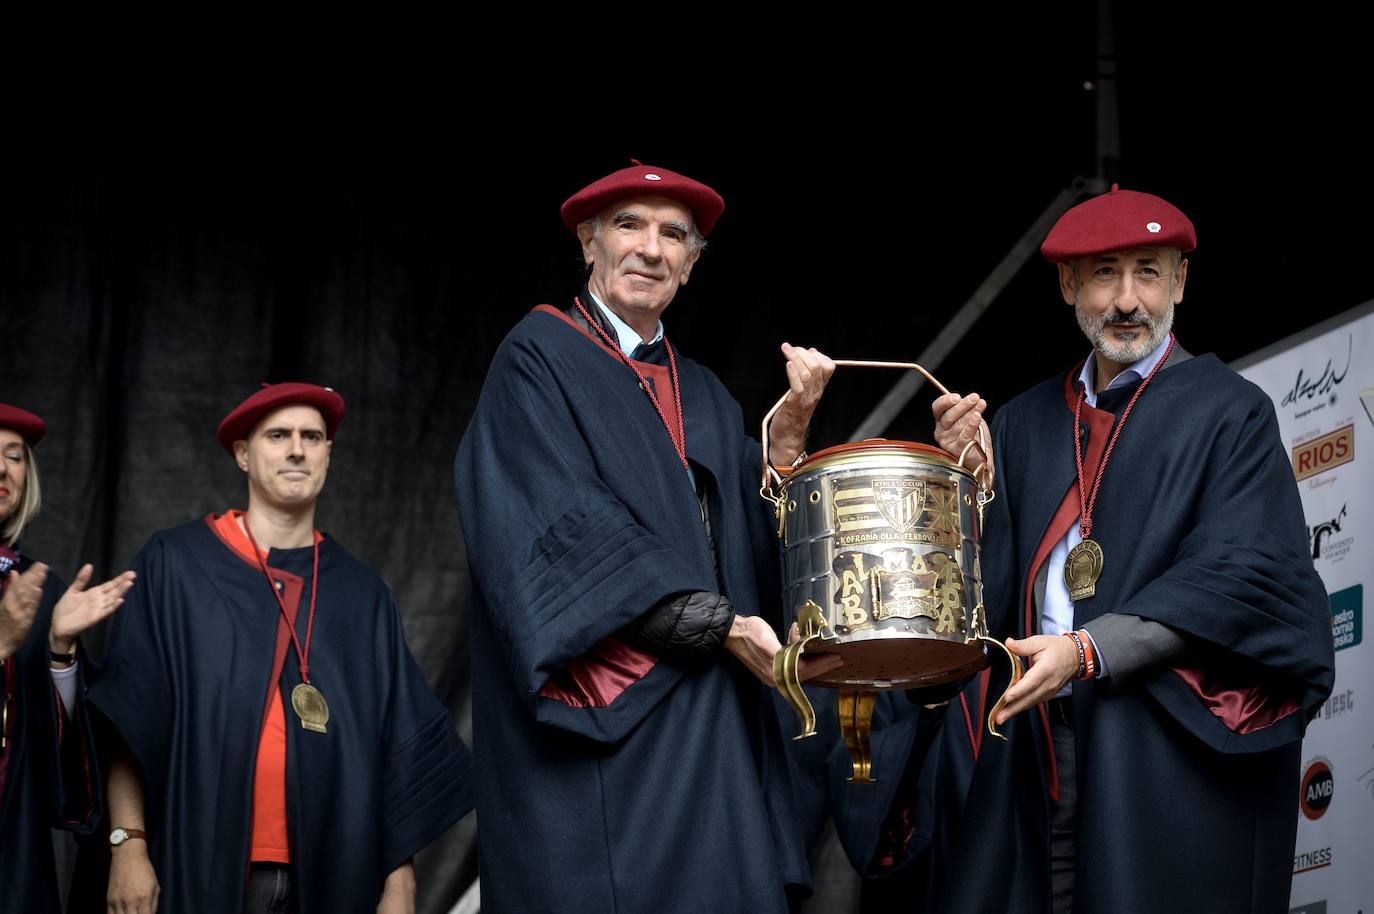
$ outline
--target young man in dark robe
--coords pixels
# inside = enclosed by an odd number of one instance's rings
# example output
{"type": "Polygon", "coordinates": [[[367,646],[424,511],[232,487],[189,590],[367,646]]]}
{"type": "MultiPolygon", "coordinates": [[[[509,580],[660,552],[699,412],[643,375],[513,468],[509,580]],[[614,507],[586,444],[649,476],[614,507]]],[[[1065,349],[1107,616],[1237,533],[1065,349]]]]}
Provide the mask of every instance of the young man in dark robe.
{"type": "MultiPolygon", "coordinates": [[[[675,351],[659,319],[689,275],[724,204],[712,189],[683,175],[637,164],[596,181],[563,204],[562,218],[581,243],[589,279],[572,301],[534,309],[505,339],[495,356],[455,465],[459,509],[475,585],[472,644],[483,911],[498,912],[574,911],[662,912],[715,911],[785,912],[788,894],[804,893],[809,877],[781,723],[774,704],[772,662],[782,624],[775,519],[758,492],[763,454],[746,433],[740,408],[710,371],[675,351]]],[[[800,453],[807,421],[834,366],[818,352],[784,345],[790,399],[771,427],[771,461],[789,465],[800,453]]]]}
{"type": "Polygon", "coordinates": [[[157,533],[134,560],[141,584],[113,627],[107,663],[90,691],[90,701],[115,727],[128,749],[116,756],[108,782],[111,857],[108,900],[112,910],[194,912],[400,912],[414,910],[413,856],[471,808],[470,761],[446,711],[430,691],[406,646],[395,598],[383,581],[312,524],[345,402],[333,390],[306,384],[276,384],[251,395],[221,422],[218,439],[248,477],[248,506],[157,533]]]}
{"type": "MultiPolygon", "coordinates": [[[[998,480],[981,550],[989,627],[1015,636],[1006,643],[1031,664],[1000,715],[1011,742],[983,740],[962,814],[942,910],[1158,913],[1165,911],[1283,912],[1288,908],[1302,737],[1308,721],[1333,687],[1334,657],[1326,593],[1310,559],[1299,497],[1268,397],[1210,355],[1191,357],[1171,335],[1175,305],[1182,300],[1195,233],[1191,222],[1166,200],[1114,188],[1066,212],[1046,238],[1041,252],[1058,267],[1061,293],[1093,347],[1086,361],[1052,377],[997,410],[992,426],[998,480]]],[[[937,440],[957,453],[973,434],[986,403],[952,393],[934,402],[937,440]]],[[[996,671],[964,693],[976,705],[1001,689],[996,671]]]]}

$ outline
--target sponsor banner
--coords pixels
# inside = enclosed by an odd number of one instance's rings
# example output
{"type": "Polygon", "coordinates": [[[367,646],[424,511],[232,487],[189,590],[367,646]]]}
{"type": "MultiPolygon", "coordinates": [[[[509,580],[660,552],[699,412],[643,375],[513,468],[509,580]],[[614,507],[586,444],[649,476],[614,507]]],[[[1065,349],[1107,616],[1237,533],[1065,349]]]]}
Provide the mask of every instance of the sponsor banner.
{"type": "Polygon", "coordinates": [[[1334,793],[1334,778],[1330,762],[1323,758],[1316,758],[1309,762],[1305,767],[1301,781],[1299,803],[1303,815],[1310,820],[1316,820],[1324,816],[1331,804],[1334,793]]]}
{"type": "Polygon", "coordinates": [[[1355,349],[1355,332],[1335,333],[1335,340],[1316,349],[1316,360],[1298,361],[1291,388],[1284,391],[1281,399],[1275,399],[1282,416],[1289,415],[1295,420],[1303,420],[1325,410],[1335,409],[1341,401],[1341,386],[1347,379],[1355,349]],[[1325,365],[1316,374],[1312,370],[1324,355],[1325,365]]]}
{"type": "Polygon", "coordinates": [[[1273,401],[1285,458],[1290,462],[1306,520],[1306,556],[1322,579],[1328,596],[1336,670],[1334,690],[1316,712],[1304,739],[1295,799],[1297,827],[1290,914],[1374,912],[1374,866],[1369,866],[1374,839],[1374,712],[1367,699],[1374,687],[1374,649],[1363,640],[1364,592],[1374,585],[1374,444],[1374,306],[1372,302],[1316,329],[1270,348],[1238,370],[1262,389],[1273,401]]]}
{"type": "Polygon", "coordinates": [[[1343,503],[1334,517],[1308,525],[1308,538],[1314,563],[1324,562],[1331,563],[1341,562],[1350,557],[1355,548],[1356,541],[1353,533],[1344,532],[1353,528],[1347,517],[1350,503],[1343,503]]]}
{"type": "Polygon", "coordinates": [[[1301,852],[1294,854],[1294,876],[1331,866],[1333,861],[1333,849],[1329,846],[1301,852]]]}
{"type": "Polygon", "coordinates": [[[1355,710],[1356,692],[1353,688],[1337,688],[1322,706],[1314,722],[1331,720],[1344,717],[1355,710]]]}
{"type": "Polygon", "coordinates": [[[1332,630],[1335,649],[1339,651],[1359,645],[1362,640],[1362,585],[1356,585],[1329,595],[1330,610],[1332,618],[1332,630]]]}
{"type": "Polygon", "coordinates": [[[1296,478],[1300,481],[1351,462],[1355,459],[1354,423],[1352,423],[1315,439],[1294,446],[1292,450],[1292,462],[1296,478]]]}

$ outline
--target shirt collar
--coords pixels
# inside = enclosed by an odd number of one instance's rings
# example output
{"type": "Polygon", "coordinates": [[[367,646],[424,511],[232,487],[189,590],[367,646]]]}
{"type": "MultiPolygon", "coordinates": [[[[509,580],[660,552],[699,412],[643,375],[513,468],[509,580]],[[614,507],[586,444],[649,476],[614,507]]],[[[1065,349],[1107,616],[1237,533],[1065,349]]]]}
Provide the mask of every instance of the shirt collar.
{"type": "MultiPolygon", "coordinates": [[[[1168,334],[1154,350],[1119,373],[1108,384],[1105,390],[1119,388],[1143,379],[1151,372],[1163,357],[1173,334],[1168,334]]],[[[1078,379],[1085,393],[1085,402],[1091,407],[1096,408],[1097,398],[1094,381],[1095,377],[1095,357],[1091,352],[1083,365],[1078,379]]]]}
{"type": "MultiPolygon", "coordinates": [[[[632,356],[638,347],[647,343],[630,326],[621,319],[597,297],[595,293],[588,289],[588,294],[606,317],[615,332],[619,347],[626,356],[632,356]]],[[[648,346],[658,342],[663,338],[664,332],[663,323],[659,321],[656,328],[656,334],[652,340],[647,341],[648,346]]]]}

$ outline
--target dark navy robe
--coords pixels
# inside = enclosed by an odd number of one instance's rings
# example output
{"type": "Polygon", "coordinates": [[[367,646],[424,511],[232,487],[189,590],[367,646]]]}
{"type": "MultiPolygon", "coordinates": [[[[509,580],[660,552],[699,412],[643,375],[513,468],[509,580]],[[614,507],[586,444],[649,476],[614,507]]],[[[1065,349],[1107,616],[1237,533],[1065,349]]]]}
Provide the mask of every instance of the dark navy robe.
{"type": "MultiPolygon", "coordinates": [[[[709,548],[694,487],[654,407],[627,365],[563,314],[541,307],[516,326],[498,349],[455,464],[459,509],[475,585],[472,640],[474,725],[483,911],[499,912],[782,912],[788,891],[803,893],[809,876],[780,722],[771,693],[724,650],[700,665],[680,665],[628,645],[615,634],[667,596],[694,591],[724,592],[741,615],[762,615],[777,628],[782,624],[772,512],[758,494],[762,450],[746,435],[740,409],[710,371],[678,355],[688,458],[698,485],[707,495],[716,553],[709,548]]],[[[662,401],[671,406],[672,392],[660,345],[653,361],[642,366],[662,401]]]]}
{"type": "MultiPolygon", "coordinates": [[[[294,652],[288,651],[278,680],[272,678],[281,612],[264,575],[221,540],[204,519],[155,534],[133,562],[139,579],[114,621],[107,662],[90,688],[89,701],[118,729],[142,768],[149,853],[161,887],[160,911],[236,914],[241,908],[249,861],[255,763],[268,702],[288,695],[286,760],[288,837],[299,910],[373,913],[387,875],[438,836],[472,807],[470,760],[445,709],[432,694],[407,648],[394,596],[381,580],[327,536],[319,545],[319,595],[309,657],[311,679],[329,703],[327,734],[304,731],[288,701],[292,689],[301,680],[294,652]]],[[[294,616],[298,638],[305,644],[312,571],[312,548],[270,551],[267,561],[294,616]]]]}
{"type": "MultiPolygon", "coordinates": [[[[861,875],[861,912],[932,912],[944,882],[948,853],[972,773],[974,740],[979,736],[969,706],[956,695],[951,706],[922,707],[948,699],[950,688],[878,693],[874,708],[870,748],[875,782],[867,784],[848,783],[853,771],[849,752],[840,738],[834,689],[805,688],[817,713],[817,736],[793,744],[794,757],[809,787],[799,793],[810,844],[815,842],[829,815],[851,866],[861,875]]],[[[977,701],[977,687],[968,689],[977,701]]]]}
{"type": "MultiPolygon", "coordinates": [[[[51,570],[45,581],[41,601],[27,639],[13,659],[18,661],[18,689],[11,697],[11,737],[5,749],[6,769],[3,794],[0,798],[0,911],[56,914],[60,910],[51,831],[52,827],[88,835],[97,823],[101,789],[95,763],[96,755],[83,701],[85,671],[90,667],[84,652],[78,649],[77,705],[70,717],[64,714],[49,673],[48,635],[53,608],[67,587],[51,570]]],[[[17,565],[24,572],[34,563],[25,556],[17,565]]]]}
{"type": "MultiPolygon", "coordinates": [[[[1278,432],[1272,404],[1262,392],[1208,355],[1165,366],[1137,402],[1109,460],[1093,516],[1092,538],[1102,546],[1105,563],[1095,596],[1075,602],[1075,629],[1106,613],[1134,615],[1163,624],[1188,639],[1187,654],[1173,667],[1148,669],[1133,680],[1104,679],[1072,684],[1079,811],[1075,910],[1152,914],[1164,911],[1287,911],[1302,734],[1334,683],[1334,658],[1326,593],[1312,566],[1298,492],[1278,432]]],[[[992,425],[998,465],[997,497],[989,509],[981,557],[989,624],[997,636],[1034,634],[1040,624],[1031,589],[1039,566],[1078,513],[1073,441],[1074,370],[1035,387],[998,410],[992,425]]],[[[1058,788],[1044,707],[1020,715],[1005,726],[1010,743],[984,738],[963,811],[941,911],[1049,911],[1049,803],[1058,788]]],[[[1084,406],[1084,474],[1091,479],[1136,383],[1099,394],[1098,410],[1084,406]]],[[[994,663],[978,709],[982,711],[1005,685],[1005,665],[994,663]]]]}

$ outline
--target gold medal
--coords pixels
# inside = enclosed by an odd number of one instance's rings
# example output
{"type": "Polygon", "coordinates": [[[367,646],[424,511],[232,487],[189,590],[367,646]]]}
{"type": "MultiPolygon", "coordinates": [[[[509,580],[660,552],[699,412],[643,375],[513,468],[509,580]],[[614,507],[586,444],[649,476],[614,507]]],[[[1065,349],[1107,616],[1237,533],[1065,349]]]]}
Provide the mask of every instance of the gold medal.
{"type": "Polygon", "coordinates": [[[329,714],[328,706],[322,693],[311,684],[302,682],[296,685],[291,694],[291,703],[299,718],[304,729],[319,733],[326,733],[329,714]]]}
{"type": "Polygon", "coordinates": [[[1103,554],[1100,545],[1091,539],[1093,512],[1104,474],[1116,443],[1136,403],[1155,376],[1168,360],[1176,339],[1170,334],[1168,344],[1163,354],[1139,385],[1127,404],[1106,445],[1089,492],[1085,476],[1082,450],[1083,438],[1081,423],[1081,414],[1087,387],[1080,387],[1074,414],[1074,448],[1080,509],[1079,531],[1082,541],[1069,551],[1064,568],[1064,579],[1070,601],[1075,602],[1095,596],[1095,587],[1103,568],[1103,554]]]}
{"type": "Polygon", "coordinates": [[[1095,585],[1101,574],[1104,560],[1101,548],[1093,539],[1084,539],[1069,551],[1063,570],[1065,584],[1071,601],[1077,601],[1093,597],[1095,593],[1095,585]]]}
{"type": "Polygon", "coordinates": [[[288,611],[282,592],[284,587],[281,581],[274,580],[266,562],[265,555],[257,545],[250,527],[245,519],[243,527],[258,558],[259,566],[267,580],[276,599],[282,618],[289,632],[297,655],[302,681],[293,688],[291,695],[291,703],[301,722],[303,729],[323,734],[327,732],[329,713],[327,702],[321,692],[310,683],[308,659],[312,637],[319,581],[319,548],[320,536],[316,534],[314,549],[310,604],[305,643],[303,650],[295,630],[294,619],[288,611]]]}

